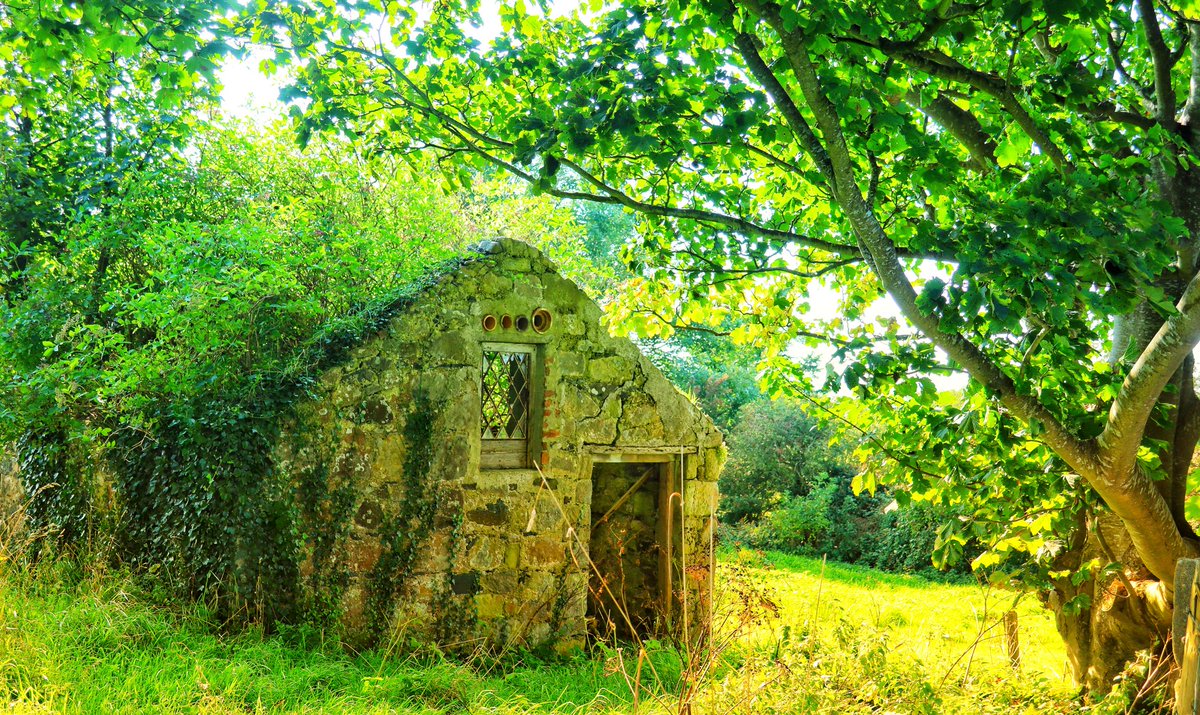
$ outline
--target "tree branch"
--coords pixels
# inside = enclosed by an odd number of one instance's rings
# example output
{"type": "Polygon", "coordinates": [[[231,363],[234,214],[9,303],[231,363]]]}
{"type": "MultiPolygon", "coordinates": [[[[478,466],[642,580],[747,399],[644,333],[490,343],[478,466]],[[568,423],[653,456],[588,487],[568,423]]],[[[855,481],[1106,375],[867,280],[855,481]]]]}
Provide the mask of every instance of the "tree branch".
{"type": "Polygon", "coordinates": [[[932,103],[923,101],[919,92],[907,92],[905,100],[912,107],[925,114],[956,138],[967,149],[981,172],[989,172],[995,162],[996,143],[992,139],[983,129],[977,118],[970,112],[961,108],[942,92],[938,92],[932,103]]]}
{"type": "Polygon", "coordinates": [[[1200,109],[1200,25],[1193,24],[1188,27],[1191,58],[1188,99],[1185,105],[1184,114],[1185,118],[1194,118],[1200,109]]]}
{"type": "Polygon", "coordinates": [[[1134,469],[1146,424],[1168,381],[1200,341],[1200,273],[1192,278],[1176,306],[1178,311],[1165,321],[1133,365],[1111,407],[1106,425],[1098,440],[1100,458],[1110,472],[1119,479],[1134,469]]]}
{"type": "Polygon", "coordinates": [[[1013,381],[976,346],[959,334],[942,331],[937,316],[924,314],[917,305],[916,293],[899,260],[896,248],[864,199],[856,182],[854,165],[841,126],[837,111],[823,91],[802,35],[786,29],[777,11],[760,5],[757,0],[745,0],[748,7],[771,26],[781,42],[786,56],[827,147],[835,179],[834,192],[839,205],[849,221],[872,269],[907,319],[985,386],[997,393],[1006,406],[1026,421],[1041,424],[1046,433],[1046,441],[1077,471],[1086,477],[1099,472],[1093,446],[1075,437],[1042,405],[1032,396],[1019,393],[1013,381]]]}
{"type": "Polygon", "coordinates": [[[752,75],[765,89],[786,120],[797,140],[813,160],[824,177],[832,186],[833,178],[833,171],[827,151],[806,121],[789,93],[762,58],[756,47],[756,37],[743,31],[735,37],[735,45],[743,57],[752,75]]]}
{"type": "MultiPolygon", "coordinates": [[[[558,160],[602,193],[592,193],[563,190],[556,187],[547,189],[546,193],[559,198],[590,201],[598,203],[620,205],[648,215],[705,222],[726,227],[746,235],[760,236],[820,250],[844,257],[860,257],[857,248],[761,225],[743,218],[709,210],[666,206],[640,201],[599,179],[576,162],[561,156],[558,160]]],[[[404,97],[400,100],[405,108],[436,119],[471,151],[492,164],[531,184],[536,184],[538,177],[485,149],[483,145],[501,149],[511,148],[511,143],[498,140],[437,108],[432,97],[423,91],[397,66],[383,53],[346,45],[335,45],[335,49],[377,59],[387,70],[420,98],[420,103],[404,97]]],[[[936,260],[947,260],[947,257],[930,257],[936,260]]]]}
{"type": "MultiPolygon", "coordinates": [[[[603,193],[602,195],[567,192],[551,189],[547,193],[564,198],[584,199],[604,203],[615,203],[649,215],[707,222],[735,230],[745,235],[756,235],[779,240],[844,256],[858,256],[858,251],[851,247],[782,230],[769,228],[739,217],[707,210],[661,206],[640,201],[603,182],[576,162],[566,158],[559,158],[560,162],[603,193]]],[[[510,171],[530,182],[536,181],[528,173],[506,164],[510,171]]]]}
{"type": "MultiPolygon", "coordinates": [[[[896,302],[904,316],[979,381],[997,395],[1002,403],[1026,422],[1042,426],[1045,441],[1072,469],[1084,477],[1124,522],[1139,553],[1149,569],[1164,583],[1172,582],[1176,559],[1197,554],[1196,545],[1182,538],[1168,505],[1145,473],[1134,462],[1132,470],[1115,472],[1099,457],[1096,442],[1078,439],[1034,396],[1019,392],[1011,379],[975,345],[959,334],[943,331],[936,315],[923,313],[917,305],[916,294],[896,256],[895,248],[853,182],[853,167],[835,107],[825,95],[802,37],[787,33],[781,23],[775,26],[803,93],[829,149],[836,180],[836,196],[881,283],[896,302]]],[[[1181,300],[1181,315],[1164,326],[1144,356],[1144,378],[1134,378],[1137,393],[1149,393],[1143,403],[1133,402],[1135,413],[1145,412],[1138,424],[1143,425],[1165,381],[1200,336],[1200,279],[1196,279],[1185,293],[1186,301],[1181,300]]],[[[1133,437],[1135,454],[1141,430],[1133,437]]]]}
{"type": "Polygon", "coordinates": [[[1156,108],[1159,124],[1172,130],[1175,126],[1176,97],[1172,80],[1171,71],[1174,64],[1171,53],[1162,36],[1153,0],[1137,0],[1138,10],[1153,61],[1156,108]]]}
{"type": "Polygon", "coordinates": [[[857,43],[880,51],[889,57],[900,61],[929,75],[970,86],[997,99],[1005,110],[1040,149],[1060,168],[1068,168],[1069,162],[1063,153],[1020,102],[1014,87],[1001,76],[972,69],[940,51],[914,48],[911,43],[890,41],[885,39],[871,40],[859,37],[844,37],[843,40],[857,43]]]}

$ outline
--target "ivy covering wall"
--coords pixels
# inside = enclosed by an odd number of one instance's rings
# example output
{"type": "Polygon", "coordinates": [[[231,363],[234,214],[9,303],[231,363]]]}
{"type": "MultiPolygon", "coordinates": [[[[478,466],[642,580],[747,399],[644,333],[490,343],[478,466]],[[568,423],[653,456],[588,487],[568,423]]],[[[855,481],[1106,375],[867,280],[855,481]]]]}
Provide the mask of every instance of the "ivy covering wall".
{"type": "MultiPolygon", "coordinates": [[[[337,517],[339,498],[316,473],[299,486],[276,468],[272,448],[293,406],[307,396],[317,377],[406,305],[433,275],[453,268],[477,222],[487,222],[489,207],[443,193],[426,167],[364,158],[347,145],[329,143],[301,152],[282,128],[263,132],[235,127],[200,130],[189,155],[162,158],[122,177],[119,200],[67,222],[59,250],[26,254],[20,290],[0,300],[0,319],[9,333],[0,343],[0,442],[14,453],[32,528],[45,537],[36,553],[103,554],[187,595],[210,600],[223,616],[270,620],[329,611],[304,600],[303,550],[333,548],[338,535],[305,532],[303,511],[317,508],[337,517]]],[[[571,216],[545,204],[539,209],[560,225],[571,216]]],[[[510,214],[497,199],[495,217],[510,214]]]]}

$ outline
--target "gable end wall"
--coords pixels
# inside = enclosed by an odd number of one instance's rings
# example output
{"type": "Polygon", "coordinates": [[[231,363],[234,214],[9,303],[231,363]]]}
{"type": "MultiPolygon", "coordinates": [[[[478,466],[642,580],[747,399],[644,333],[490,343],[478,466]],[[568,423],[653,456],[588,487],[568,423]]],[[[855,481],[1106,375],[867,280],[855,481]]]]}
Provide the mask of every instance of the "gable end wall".
{"type": "Polygon", "coordinates": [[[686,572],[676,578],[689,586],[692,617],[705,612],[712,582],[708,557],[718,474],[725,456],[721,437],[710,421],[627,340],[610,337],[601,323],[601,309],[571,282],[559,276],[541,254],[526,245],[505,240],[427,290],[415,303],[320,380],[316,399],[301,406],[277,449],[278,465],[296,486],[307,552],[302,569],[309,604],[324,604],[352,634],[365,640],[409,635],[450,645],[573,643],[584,634],[587,597],[593,461],[619,459],[621,453],[663,452],[684,465],[686,572]],[[543,446],[539,469],[480,470],[480,381],[483,342],[537,343],[544,346],[543,446]],[[547,334],[483,328],[484,315],[530,316],[537,307],[549,310],[554,318],[547,334]],[[400,520],[415,523],[412,506],[429,503],[435,489],[438,509],[430,530],[410,529],[420,542],[407,561],[400,520]],[[409,454],[413,420],[432,420],[432,458],[422,461],[409,454]],[[405,474],[405,463],[425,465],[423,475],[405,474]]]}

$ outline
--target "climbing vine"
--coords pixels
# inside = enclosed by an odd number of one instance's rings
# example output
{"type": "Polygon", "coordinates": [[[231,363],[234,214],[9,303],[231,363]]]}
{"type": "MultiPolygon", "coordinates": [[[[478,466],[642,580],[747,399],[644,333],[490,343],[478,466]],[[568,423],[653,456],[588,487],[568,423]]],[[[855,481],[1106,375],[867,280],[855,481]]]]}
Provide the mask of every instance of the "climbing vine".
{"type": "Polygon", "coordinates": [[[443,501],[444,489],[434,473],[435,452],[433,438],[437,412],[426,393],[418,392],[414,397],[403,431],[406,447],[402,473],[403,494],[396,502],[398,509],[395,514],[385,519],[380,531],[384,538],[381,555],[370,576],[368,603],[368,626],[373,637],[379,638],[391,624],[391,609],[397,598],[406,595],[412,583],[414,566],[423,548],[430,539],[443,501]]]}
{"type": "Polygon", "coordinates": [[[64,233],[62,250],[32,257],[25,271],[22,296],[0,301],[0,316],[9,334],[0,343],[0,438],[15,445],[22,484],[32,499],[28,521],[47,541],[77,552],[102,525],[108,531],[115,558],[182,594],[212,601],[223,618],[290,619],[315,604],[296,602],[309,586],[329,586],[327,612],[333,613],[341,577],[327,567],[306,585],[300,575],[306,548],[327,565],[337,559],[342,525],[353,496],[335,485],[331,494],[316,494],[327,474],[285,475],[274,460],[282,429],[325,372],[403,308],[436,276],[457,265],[453,222],[428,197],[433,194],[393,168],[384,171],[335,148],[302,156],[283,139],[222,130],[200,138],[202,161],[162,167],[130,181],[120,205],[82,220],[64,233]],[[301,513],[318,500],[331,500],[335,526],[328,535],[304,530],[301,513]],[[102,518],[94,507],[95,495],[113,494],[117,507],[102,518]],[[101,253],[109,257],[107,278],[97,285],[92,269],[101,253]]]}
{"type": "Polygon", "coordinates": [[[433,611],[436,641],[441,644],[462,643],[469,642],[463,635],[473,632],[478,620],[477,613],[471,600],[478,585],[476,576],[471,574],[472,588],[464,590],[456,589],[455,584],[456,577],[455,566],[463,545],[463,513],[459,510],[450,515],[448,554],[449,562],[433,602],[433,611]]]}
{"type": "Polygon", "coordinates": [[[162,405],[154,423],[158,429],[150,437],[130,431],[119,431],[113,460],[116,485],[124,512],[120,551],[136,569],[162,569],[172,582],[189,595],[213,600],[225,618],[243,613],[270,621],[287,616],[294,601],[297,569],[297,545],[292,537],[292,499],[275,477],[271,454],[279,428],[273,416],[279,405],[250,410],[248,405],[224,402],[204,394],[191,402],[162,405]]]}
{"type": "Polygon", "coordinates": [[[356,494],[353,486],[348,480],[333,479],[326,454],[312,440],[316,428],[311,419],[297,419],[292,432],[293,448],[296,456],[311,456],[311,460],[304,460],[293,475],[300,516],[300,539],[307,549],[308,573],[303,578],[302,592],[308,601],[302,606],[308,620],[323,626],[331,625],[341,614],[341,600],[351,577],[345,559],[345,545],[350,533],[356,494]]]}
{"type": "MultiPolygon", "coordinates": [[[[29,430],[21,434],[15,445],[20,472],[24,477],[24,487],[30,498],[27,515],[32,523],[47,531],[56,543],[72,548],[84,541],[93,530],[93,521],[98,516],[93,504],[90,473],[75,463],[65,445],[63,429],[47,428],[40,430],[29,430]]],[[[34,549],[40,549],[46,542],[36,540],[34,549]]]]}

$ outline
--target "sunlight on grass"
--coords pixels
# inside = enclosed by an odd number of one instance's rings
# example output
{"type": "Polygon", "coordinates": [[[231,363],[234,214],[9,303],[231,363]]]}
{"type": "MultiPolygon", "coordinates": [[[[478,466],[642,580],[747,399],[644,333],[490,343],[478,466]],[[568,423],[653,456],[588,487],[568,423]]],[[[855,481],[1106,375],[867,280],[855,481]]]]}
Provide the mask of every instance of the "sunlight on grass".
{"type": "MultiPolygon", "coordinates": [[[[752,626],[741,640],[752,651],[772,653],[776,663],[758,659],[758,684],[765,691],[762,700],[789,701],[793,712],[1074,712],[1073,687],[1066,673],[1066,657],[1050,616],[1031,596],[972,585],[946,584],[799,557],[751,552],[723,557],[723,582],[742,580],[759,585],[778,607],[778,617],[752,626]],[[1010,607],[1018,611],[1022,661],[1021,671],[1014,671],[1005,652],[1001,619],[1010,607]]],[[[748,679],[745,665],[712,700],[712,707],[738,689],[737,676],[748,679]]],[[[766,706],[761,712],[788,711],[766,706]]]]}
{"type": "MultiPolygon", "coordinates": [[[[437,657],[391,657],[379,651],[351,654],[309,627],[292,627],[268,637],[254,630],[222,635],[199,606],[185,612],[159,605],[119,574],[67,579],[50,569],[33,575],[0,571],[0,687],[11,713],[344,713],[370,715],[385,713],[634,713],[633,695],[613,649],[569,658],[542,659],[529,654],[456,663],[437,657]]],[[[1072,690],[1063,673],[1065,659],[1048,615],[1028,596],[1018,603],[1024,664],[1019,674],[1009,667],[999,628],[986,629],[1010,607],[1014,594],[965,585],[948,585],[775,554],[724,557],[718,582],[726,585],[723,612],[737,612],[735,600],[754,590],[777,604],[778,614],[761,613],[742,625],[707,677],[689,691],[675,674],[683,667],[676,652],[664,646],[652,652],[667,685],[641,691],[638,712],[675,712],[688,692],[695,713],[872,712],[1068,712],[1072,690]]]]}
{"type": "Polygon", "coordinates": [[[889,647],[896,653],[909,655],[930,667],[929,677],[967,677],[966,663],[985,669],[1009,667],[1000,620],[1006,610],[1015,609],[1019,616],[1022,669],[1025,674],[1070,686],[1066,655],[1050,615],[1032,595],[974,585],[954,585],[934,583],[921,578],[883,573],[863,568],[834,564],[824,564],[822,589],[822,563],[818,560],[770,553],[765,560],[772,568],[766,571],[784,612],[783,622],[857,620],[860,624],[889,632],[889,647]],[[814,596],[821,591],[820,613],[814,596]]]}

